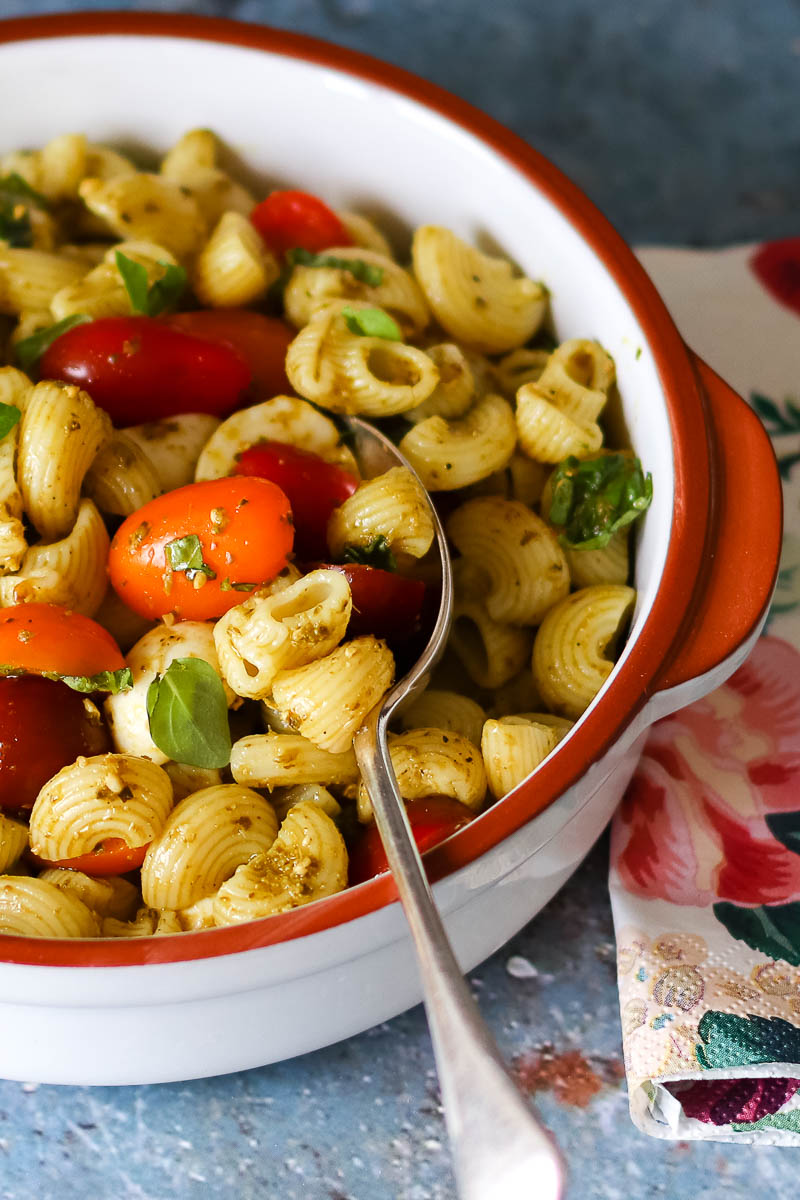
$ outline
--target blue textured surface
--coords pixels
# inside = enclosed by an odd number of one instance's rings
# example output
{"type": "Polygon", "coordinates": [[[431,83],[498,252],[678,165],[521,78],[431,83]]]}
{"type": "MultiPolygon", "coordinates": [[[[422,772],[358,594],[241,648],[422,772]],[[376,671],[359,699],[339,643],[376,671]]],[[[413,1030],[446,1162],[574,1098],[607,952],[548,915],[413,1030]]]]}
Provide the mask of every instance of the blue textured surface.
{"type": "MultiPolygon", "coordinates": [[[[509,125],[571,174],[630,240],[709,245],[800,233],[800,151],[797,115],[800,74],[800,11],[795,0],[701,2],[563,0],[550,6],[525,0],[441,4],[441,0],[245,0],[229,4],[202,1],[158,4],[160,10],[234,16],[314,34],[387,58],[456,91],[509,125]]],[[[119,1089],[56,1088],[0,1083],[0,1199],[9,1200],[223,1198],[227,1200],[450,1200],[454,1192],[424,1016],[417,1010],[358,1038],[280,1066],[189,1084],[119,1089]]],[[[482,1009],[507,1057],[531,1062],[548,1042],[573,1065],[573,1082],[588,1079],[586,1106],[565,1103],[552,1090],[539,1091],[536,1103],[570,1159],[570,1199],[671,1196],[676,1200],[770,1196],[795,1185],[796,1159],[790,1150],[648,1140],[630,1125],[620,1063],[621,1047],[603,842],[548,910],[472,976],[482,1009]],[[536,965],[537,975],[525,979],[507,969],[513,955],[536,965]]],[[[0,1],[0,16],[110,5],[0,1]]]]}

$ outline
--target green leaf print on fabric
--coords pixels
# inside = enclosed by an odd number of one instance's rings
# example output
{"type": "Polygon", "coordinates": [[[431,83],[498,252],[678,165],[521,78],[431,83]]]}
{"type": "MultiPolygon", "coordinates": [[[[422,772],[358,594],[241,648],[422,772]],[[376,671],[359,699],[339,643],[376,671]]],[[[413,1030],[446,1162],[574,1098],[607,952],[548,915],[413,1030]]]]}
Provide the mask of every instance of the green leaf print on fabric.
{"type": "Polygon", "coordinates": [[[753,1015],[745,1017],[719,1011],[707,1011],[700,1020],[697,1030],[701,1040],[694,1048],[699,1065],[705,1069],[724,1068],[762,1063],[800,1063],[800,1030],[782,1018],[766,1018],[753,1015]]]}
{"type": "MultiPolygon", "coordinates": [[[[772,399],[761,393],[753,391],[750,395],[750,403],[764,425],[771,439],[793,435],[797,437],[800,433],[800,404],[787,395],[782,407],[772,399]]],[[[787,481],[791,476],[792,469],[800,459],[800,451],[780,455],[776,446],[776,451],[781,478],[787,481]]]]}
{"type": "Polygon", "coordinates": [[[784,905],[774,905],[745,908],[726,901],[713,904],[713,914],[733,937],[774,959],[779,959],[800,967],[800,902],[795,901],[784,905]]]}
{"type": "Polygon", "coordinates": [[[738,1132],[748,1132],[757,1130],[772,1129],[785,1130],[800,1133],[800,1109],[793,1109],[783,1113],[776,1113],[766,1116],[755,1122],[733,1122],[731,1126],[732,1130],[738,1132]]]}
{"type": "Polygon", "coordinates": [[[793,812],[780,812],[770,813],[765,816],[765,821],[772,835],[792,852],[800,855],[800,811],[793,812]]]}
{"type": "Polygon", "coordinates": [[[775,592],[770,609],[769,622],[776,616],[792,611],[800,606],[800,539],[792,531],[786,530],[783,538],[780,565],[775,592]]]}

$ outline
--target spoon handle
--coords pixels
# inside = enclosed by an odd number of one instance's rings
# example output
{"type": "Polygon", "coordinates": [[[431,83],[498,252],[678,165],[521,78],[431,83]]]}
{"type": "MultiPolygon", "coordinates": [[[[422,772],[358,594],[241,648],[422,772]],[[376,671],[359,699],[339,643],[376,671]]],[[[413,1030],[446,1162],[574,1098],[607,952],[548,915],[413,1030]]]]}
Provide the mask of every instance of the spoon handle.
{"type": "Polygon", "coordinates": [[[554,1143],[514,1084],[469,991],[446,934],[410,830],[387,749],[385,731],[388,712],[375,709],[357,735],[353,747],[371,799],[376,821],[416,948],[428,1022],[430,1028],[460,1200],[557,1200],[562,1195],[564,1174],[562,1160],[554,1143]]]}

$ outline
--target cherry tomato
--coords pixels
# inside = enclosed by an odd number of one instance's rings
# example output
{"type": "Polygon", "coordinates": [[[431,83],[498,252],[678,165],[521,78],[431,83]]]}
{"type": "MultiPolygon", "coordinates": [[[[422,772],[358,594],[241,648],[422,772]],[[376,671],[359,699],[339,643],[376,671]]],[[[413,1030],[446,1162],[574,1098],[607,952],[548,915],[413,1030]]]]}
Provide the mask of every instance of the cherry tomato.
{"type": "Polygon", "coordinates": [[[326,528],[331,512],[354,493],[360,483],[357,477],[339,465],[329,463],[316,454],[281,442],[268,441],[253,446],[242,453],[236,468],[237,474],[258,477],[271,480],[281,488],[290,501],[295,525],[296,551],[302,558],[314,558],[327,554],[326,528]]]}
{"type": "Polygon", "coordinates": [[[352,245],[352,239],[339,218],[330,208],[315,196],[301,191],[290,190],[273,192],[252,211],[250,218],[253,224],[274,254],[280,257],[293,248],[301,248],[314,253],[336,246],[352,245]]]}
{"type": "Polygon", "coordinates": [[[751,268],[764,286],[777,301],[800,314],[800,236],[764,243],[756,251],[750,260],[751,268]]]}
{"type": "Polygon", "coordinates": [[[73,327],[56,339],[40,358],[40,378],[64,381],[84,388],[98,405],[106,410],[117,427],[147,422],[186,412],[204,412],[224,417],[241,403],[252,380],[247,363],[230,345],[193,336],[147,316],[103,318],[73,327]]]}
{"type": "Polygon", "coordinates": [[[277,395],[294,393],[285,373],[286,351],[296,332],[280,319],[247,309],[216,309],[172,314],[162,319],[166,324],[193,336],[228,345],[247,363],[252,379],[249,397],[251,401],[267,399],[277,395]]]}
{"type": "Polygon", "coordinates": [[[101,626],[89,618],[54,604],[30,603],[3,608],[0,612],[0,673],[15,674],[25,672],[91,677],[105,671],[115,671],[125,666],[124,657],[113,637],[101,626]]]}
{"type": "Polygon", "coordinates": [[[426,590],[424,582],[365,564],[338,564],[320,563],[315,565],[340,571],[345,574],[351,589],[353,607],[348,629],[353,634],[373,634],[377,637],[405,637],[415,632],[419,625],[426,590]]]}
{"type": "Polygon", "coordinates": [[[135,847],[130,847],[120,838],[107,838],[93,851],[87,854],[64,860],[47,860],[29,851],[28,858],[36,865],[42,868],[58,868],[75,870],[91,876],[107,876],[124,874],[141,866],[150,843],[135,847]]]}
{"type": "Polygon", "coordinates": [[[61,683],[34,675],[0,678],[0,808],[31,808],[42,786],[60,770],[81,755],[90,756],[104,753],[111,749],[110,740],[101,718],[88,704],[85,697],[61,683]]]}
{"type": "Polygon", "coordinates": [[[294,540],[290,503],[279,487],[265,479],[229,477],[189,485],[161,495],[127,517],[112,540],[109,557],[110,580],[117,593],[132,610],[151,620],[173,611],[183,619],[200,620],[217,617],[241,601],[250,589],[236,585],[259,585],[274,578],[284,568],[294,540]]]}
{"type": "MultiPolygon", "coordinates": [[[[442,796],[433,796],[406,802],[406,811],[414,839],[421,854],[432,848],[472,820],[475,814],[468,807],[453,799],[442,796]]],[[[349,884],[353,886],[388,870],[388,863],[378,829],[373,825],[362,833],[350,853],[349,860],[349,884]]]]}

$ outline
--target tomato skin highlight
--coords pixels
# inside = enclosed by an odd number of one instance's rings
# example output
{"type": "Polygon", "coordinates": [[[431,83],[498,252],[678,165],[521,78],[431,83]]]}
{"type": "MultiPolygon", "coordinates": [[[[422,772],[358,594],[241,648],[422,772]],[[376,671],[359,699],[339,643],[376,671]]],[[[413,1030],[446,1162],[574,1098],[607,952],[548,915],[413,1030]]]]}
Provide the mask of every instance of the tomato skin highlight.
{"type": "Polygon", "coordinates": [[[224,344],[232,348],[247,363],[251,376],[248,401],[259,401],[283,394],[294,394],[285,371],[286,350],[297,333],[281,319],[250,310],[233,308],[177,313],[161,318],[166,325],[193,336],[224,344]]]}
{"type": "Polygon", "coordinates": [[[380,638],[406,637],[416,632],[419,626],[426,590],[424,582],[365,564],[347,563],[342,564],[316,563],[321,569],[338,570],[345,575],[350,586],[353,606],[347,632],[354,634],[373,634],[380,638]]]}
{"type": "Polygon", "coordinates": [[[42,869],[57,868],[79,871],[87,875],[101,877],[124,874],[141,866],[150,843],[135,847],[129,847],[121,838],[110,838],[105,840],[97,850],[87,854],[64,860],[46,860],[29,850],[28,857],[33,863],[42,869]]]}
{"type": "Polygon", "coordinates": [[[172,612],[185,620],[203,620],[219,616],[246,598],[247,590],[231,586],[238,583],[259,585],[273,579],[284,567],[293,544],[294,533],[289,502],[282,490],[269,480],[233,476],[189,485],[155,498],[124,520],[112,541],[108,559],[111,584],[130,609],[151,620],[172,612]],[[167,544],[194,535],[199,539],[203,563],[216,577],[189,577],[185,570],[170,569],[167,544]]]}
{"type": "Polygon", "coordinates": [[[185,412],[201,412],[225,417],[243,400],[251,381],[251,373],[244,359],[229,344],[200,338],[146,316],[102,318],[71,328],[55,340],[40,359],[40,378],[63,381],[84,388],[98,406],[106,410],[117,427],[157,420],[185,412]]]}
{"type": "Polygon", "coordinates": [[[87,617],[55,604],[37,602],[6,607],[0,610],[0,673],[13,675],[25,672],[38,673],[46,672],[74,676],[93,676],[105,671],[117,671],[126,665],[122,652],[113,637],[99,624],[87,617]]]}
{"type": "Polygon", "coordinates": [[[329,463],[316,454],[279,442],[264,442],[251,447],[242,453],[236,467],[237,474],[269,479],[282,489],[290,501],[295,525],[295,549],[302,558],[316,558],[327,554],[326,532],[328,520],[332,512],[357,490],[360,481],[356,476],[339,465],[329,463]]]}
{"type": "Polygon", "coordinates": [[[102,720],[91,718],[84,697],[61,683],[32,674],[0,678],[0,809],[31,809],[43,784],[81,755],[91,756],[111,750],[111,742],[102,720]]]}
{"type": "MultiPolygon", "coordinates": [[[[406,812],[416,844],[422,855],[474,819],[475,813],[456,800],[443,796],[433,796],[405,802],[406,812]]],[[[349,885],[354,886],[390,869],[377,827],[373,825],[363,831],[349,855],[349,885]]]]}
{"type": "Polygon", "coordinates": [[[299,190],[284,190],[273,192],[251,212],[250,220],[273,253],[280,258],[290,249],[301,248],[314,253],[326,250],[331,247],[353,245],[352,239],[338,216],[322,201],[314,195],[299,190]]]}

